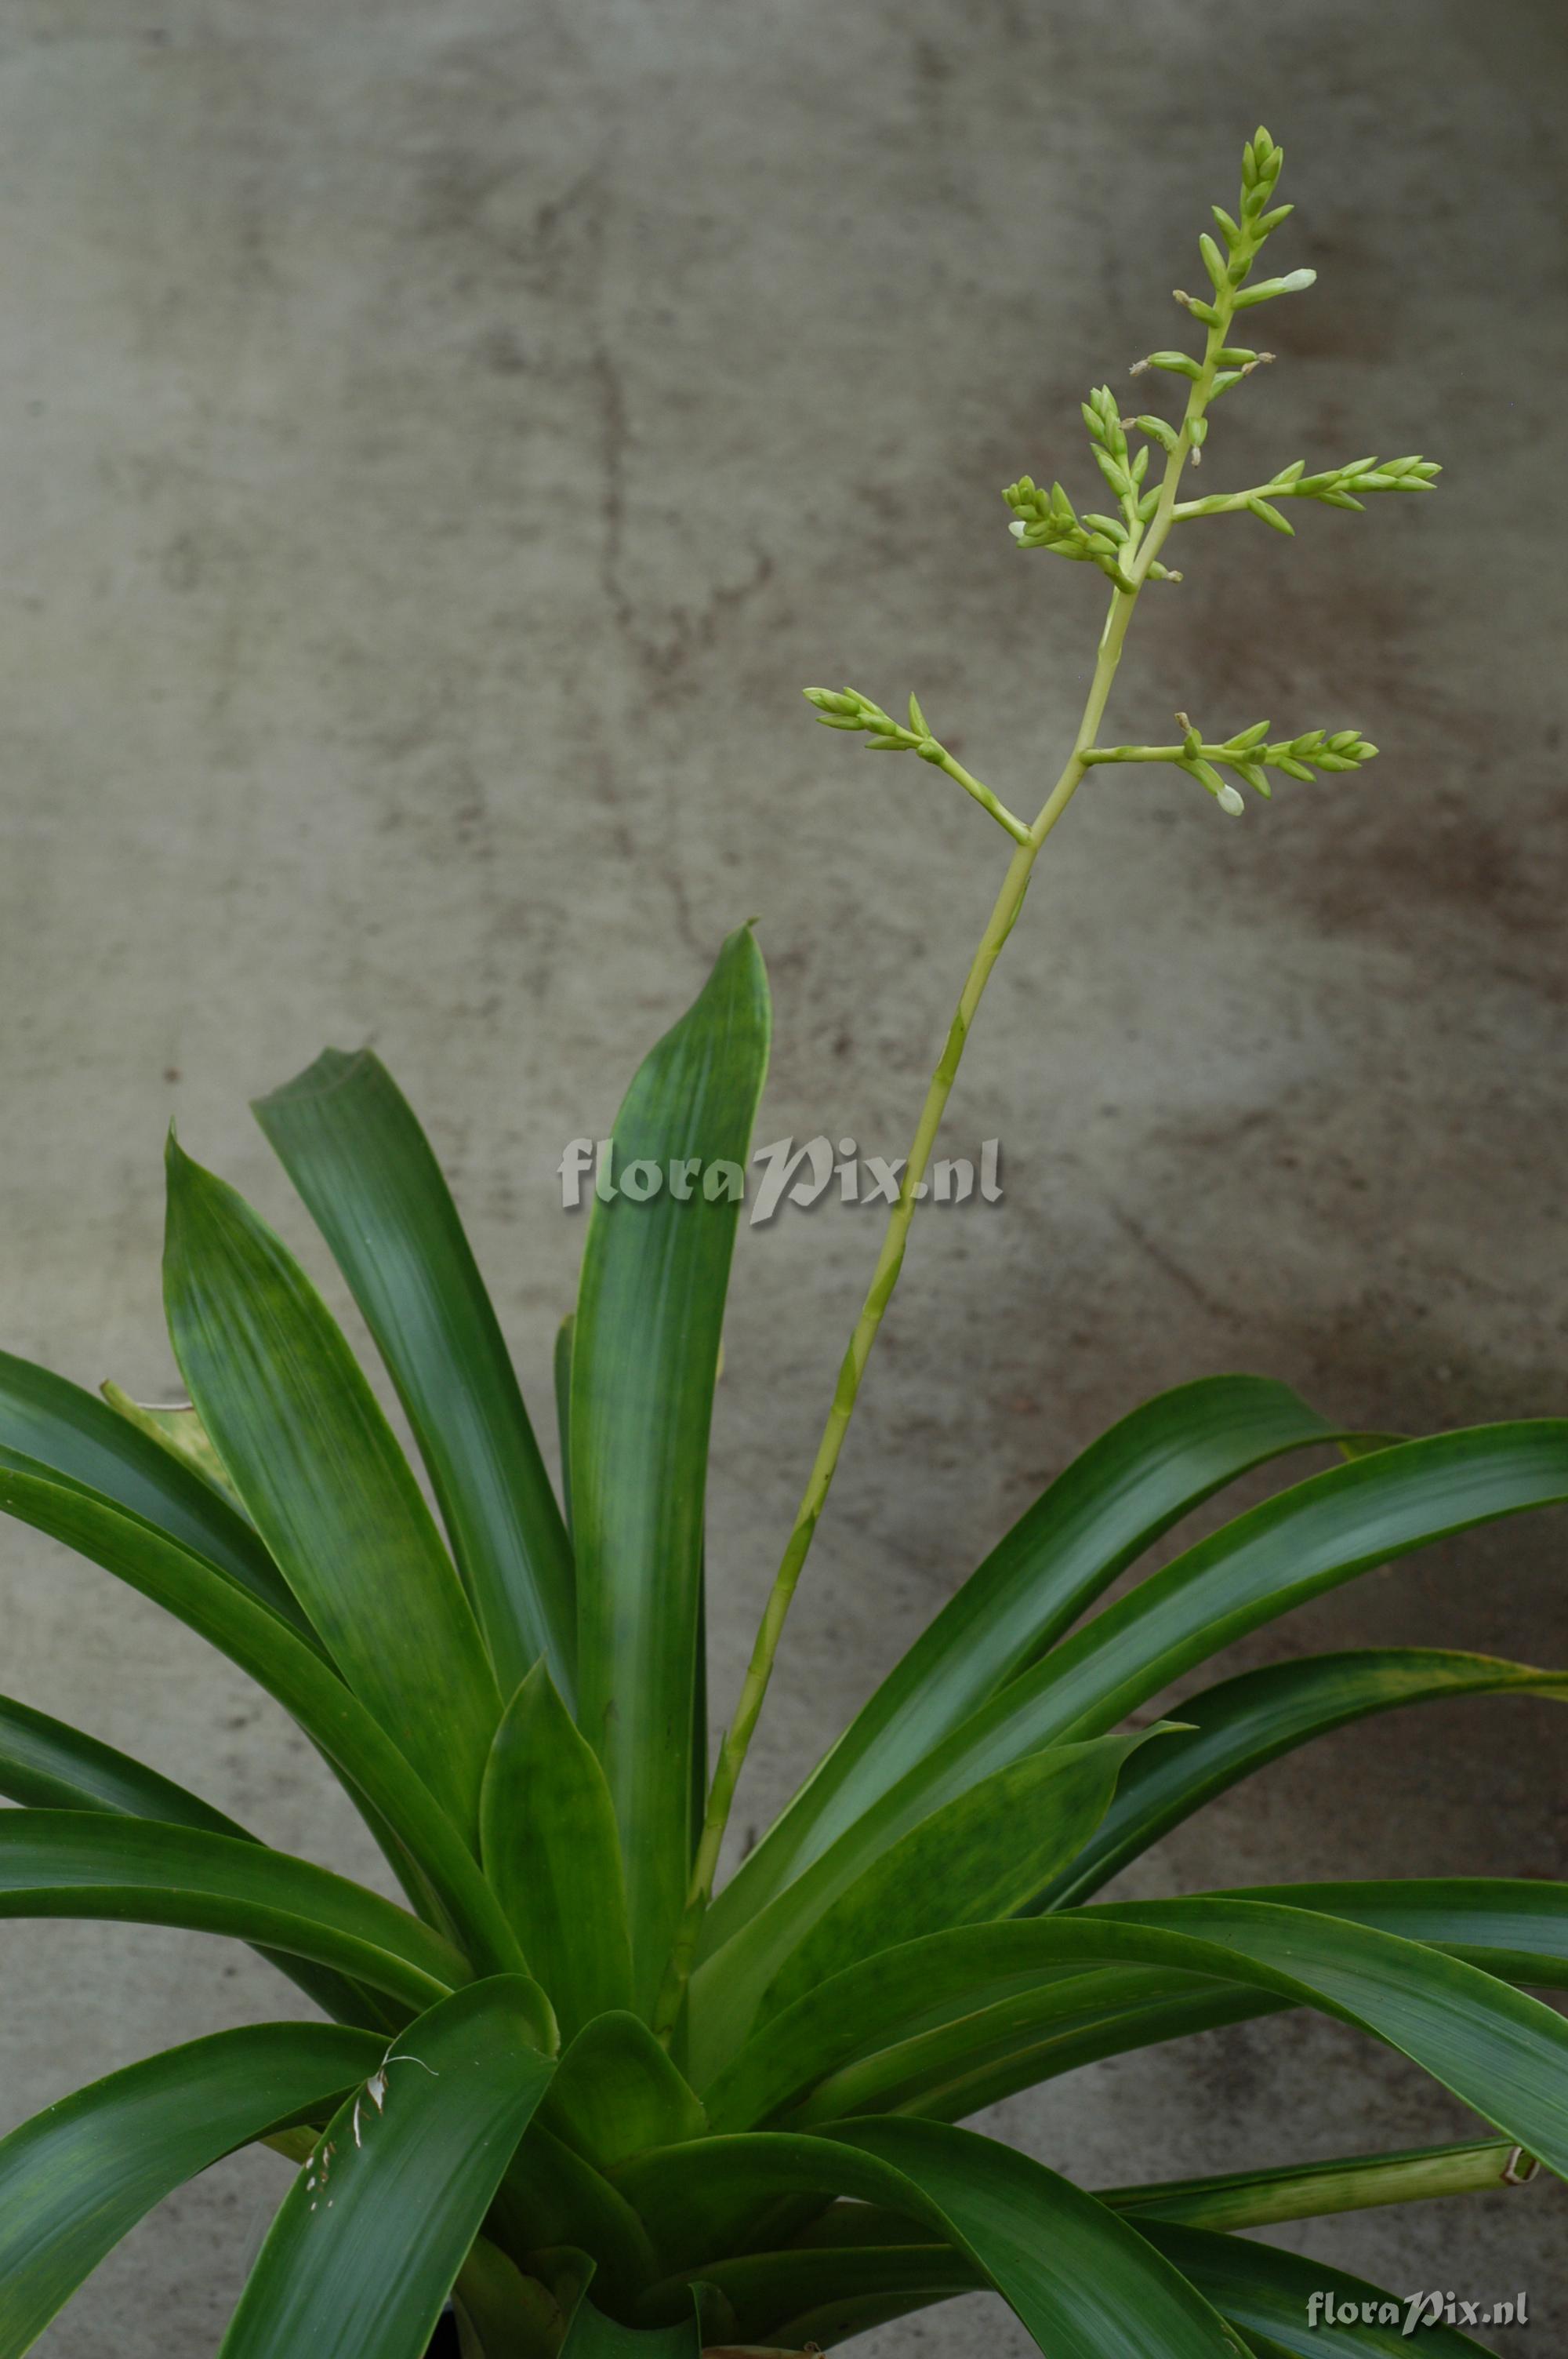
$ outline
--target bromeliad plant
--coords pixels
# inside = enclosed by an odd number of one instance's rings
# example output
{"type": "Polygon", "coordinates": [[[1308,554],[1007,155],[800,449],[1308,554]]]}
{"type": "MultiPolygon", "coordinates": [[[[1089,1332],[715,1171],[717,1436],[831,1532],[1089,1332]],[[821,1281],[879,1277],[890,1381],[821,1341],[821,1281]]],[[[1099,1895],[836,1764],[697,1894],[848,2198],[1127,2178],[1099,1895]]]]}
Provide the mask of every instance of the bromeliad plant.
{"type": "MultiPolygon", "coordinates": [[[[256,1111],[363,1313],[418,1442],[445,1538],[339,1329],[287,1249],[230,1188],[169,1147],[167,1309],[192,1408],[160,1416],[9,1359],[0,1369],[0,1505],[166,1605],[286,1705],[365,1818],[406,1897],[404,1906],[258,1842],[191,1792],[18,1701],[0,1706],[1,1911],[140,1918],[250,1941],[323,2013],[197,2039],[87,2087],[0,2142],[0,2359],[24,2352],[97,2261],[164,2193],[226,2152],[265,2138],[297,2168],[222,2345],[223,2359],[419,2359],[449,2292],[472,2359],[692,2359],[699,2351],[809,2351],[976,2286],[996,2288],[1053,2359],[1337,2359],[1407,2347],[1376,2292],[1233,2231],[1568,2171],[1568,2025],[1520,1985],[1568,1987],[1568,1886],[1530,1879],[1301,1885],[1108,1906],[1097,1897],[1117,1871],[1211,1797],[1319,1733],[1380,1711],[1476,1691],[1563,1697],[1568,1675],[1430,1647],[1297,1658],[1208,1686],[1152,1728],[1129,1721],[1228,1644],[1357,1574],[1452,1533],[1568,1496],[1568,1421],[1510,1423],[1402,1441],[1348,1435],[1275,1381],[1210,1377],[1137,1408],[1066,1469],[962,1585],[721,1890],[715,1875],[730,1804],[973,1016],[1047,836],[1092,768],[1169,762],[1234,811],[1243,787],[1356,768],[1374,752],[1351,728],[1270,740],[1266,725],[1150,746],[1102,744],[1100,725],[1130,620],[1178,523],[1238,509],[1286,532],[1285,503],[1425,489],[1434,470],[1418,459],[1281,473],[1254,490],[1184,499],[1216,402],[1269,357],[1238,342],[1237,316],[1311,279],[1256,277],[1281,154],[1261,130],[1246,148],[1240,206],[1201,242],[1212,291],[1177,299],[1206,330],[1203,354],[1152,353],[1186,388],[1181,419],[1122,419],[1104,388],[1084,411],[1111,508],[1080,515],[1061,487],[1011,486],[1015,538],[1100,568],[1112,593],[1080,731],[1034,821],[1020,821],[944,750],[912,698],[907,728],[855,691],[808,691],[828,724],[941,767],[998,819],[1015,846],[942,1054],[730,1729],[708,1781],[703,1659],[704,1467],[737,1207],[730,1188],[597,1202],[556,1371],[566,1511],[558,1505],[455,1207],[412,1112],[373,1056],[330,1053],[256,1111]],[[1112,2053],[1300,2006],[1347,2021],[1424,2067],[1496,2133],[1461,2145],[1092,2192],[957,2124],[992,2101],[1112,2053]],[[1245,1473],[1314,1447],[1331,1460],[1083,1617],[1192,1508],[1245,1473]]],[[[616,1159],[744,1164],[770,1038],[763,966],[746,929],[634,1078],[615,1127],[616,1159]]],[[[1441,2325],[1415,2338],[1434,2354],[1477,2348],[1441,2325]]]]}

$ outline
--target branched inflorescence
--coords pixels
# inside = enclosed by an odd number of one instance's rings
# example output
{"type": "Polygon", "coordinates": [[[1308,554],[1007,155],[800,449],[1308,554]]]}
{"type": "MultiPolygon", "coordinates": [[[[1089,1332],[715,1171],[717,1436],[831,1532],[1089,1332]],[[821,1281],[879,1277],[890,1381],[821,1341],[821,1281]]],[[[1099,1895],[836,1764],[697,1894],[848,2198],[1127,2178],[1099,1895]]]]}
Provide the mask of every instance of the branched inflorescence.
{"type": "MultiPolygon", "coordinates": [[[[1133,376],[1162,371],[1188,386],[1184,415],[1173,423],[1152,412],[1123,418],[1109,386],[1096,387],[1082,407],[1092,457],[1114,502],[1109,510],[1079,509],[1059,481],[1045,487],[1026,474],[1005,489],[1014,542],[1099,568],[1116,590],[1097,682],[1108,688],[1130,607],[1146,581],[1182,582],[1159,554],[1175,525],[1226,513],[1246,513],[1281,535],[1294,532],[1281,505],[1295,499],[1358,511],[1371,494],[1428,491],[1440,469],[1416,454],[1385,461],[1370,456],[1310,473],[1300,459],[1249,488],[1182,500],[1177,495],[1183,469],[1201,463],[1213,404],[1275,356],[1231,339],[1237,314],[1313,286],[1316,273],[1305,267],[1261,279],[1250,275],[1263,246],[1293,209],[1272,201],[1283,160],[1282,150],[1261,127],[1245,147],[1238,211],[1212,208],[1218,236],[1204,232],[1198,245],[1210,288],[1205,296],[1173,289],[1176,302],[1208,332],[1202,354],[1161,348],[1132,364],[1133,376]],[[1163,455],[1160,478],[1150,482],[1153,451],[1163,455]]],[[[1219,775],[1222,766],[1267,797],[1269,769],[1299,778],[1359,768],[1376,751],[1355,730],[1313,731],[1269,745],[1266,723],[1220,743],[1206,741],[1183,717],[1183,743],[1171,746],[1099,746],[1080,734],[1069,791],[1091,766],[1142,761],[1170,763],[1195,779],[1233,816],[1244,808],[1240,794],[1219,775]]],[[[856,691],[806,690],[827,726],[867,733],[873,751],[912,750],[963,785],[1021,844],[1041,839],[932,738],[912,697],[907,729],[856,691]]]]}
{"type": "Polygon", "coordinates": [[[1014,542],[1096,566],[1113,585],[1078,727],[1060,774],[1029,824],[967,771],[931,733],[914,696],[904,724],[855,689],[805,690],[825,726],[864,737],[875,752],[912,752],[960,784],[1010,835],[1012,855],[967,974],[921,1113],[866,1299],[851,1335],[820,1443],[777,1571],[709,1794],[685,1912],[655,2019],[662,2037],[673,2038],[694,1963],[726,1826],[791,1603],[825,1504],[862,1378],[903,1264],[909,1230],[961,1057],[991,973],[1021,913],[1036,858],[1090,771],[1141,762],[1173,764],[1235,816],[1246,806],[1226,772],[1267,798],[1271,771],[1300,779],[1359,769],[1377,751],[1355,729],[1314,730],[1270,743],[1266,722],[1213,742],[1181,714],[1182,740],[1170,745],[1102,745],[1098,739],[1131,617],[1147,582],[1180,582],[1162,556],[1176,525],[1227,511],[1247,511],[1275,530],[1292,531],[1277,503],[1295,497],[1355,509],[1367,493],[1426,490],[1437,468],[1419,458],[1356,461],[1310,476],[1297,462],[1260,485],[1183,503],[1178,496],[1185,466],[1201,462],[1213,403],[1245,382],[1273,356],[1236,339],[1236,316],[1313,285],[1310,268],[1255,280],[1256,258],[1292,208],[1273,203],[1283,152],[1261,127],[1245,146],[1238,212],[1213,208],[1218,238],[1206,232],[1199,242],[1209,293],[1173,290],[1178,305],[1206,332],[1202,354],[1160,349],[1133,364],[1135,377],[1163,371],[1187,386],[1179,422],[1149,412],[1124,419],[1109,386],[1098,386],[1082,408],[1093,459],[1111,499],[1108,509],[1079,511],[1060,483],[1046,490],[1024,475],[1005,491],[1014,542]]]}

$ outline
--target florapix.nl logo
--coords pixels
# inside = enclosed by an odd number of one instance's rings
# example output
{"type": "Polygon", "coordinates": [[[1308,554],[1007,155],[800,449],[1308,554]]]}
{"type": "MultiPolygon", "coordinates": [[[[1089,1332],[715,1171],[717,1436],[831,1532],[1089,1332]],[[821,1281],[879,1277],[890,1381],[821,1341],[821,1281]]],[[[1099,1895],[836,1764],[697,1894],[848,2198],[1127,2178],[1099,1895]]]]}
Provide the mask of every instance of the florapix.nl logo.
{"type": "MultiPolygon", "coordinates": [[[[676,1201],[750,1201],[749,1224],[765,1225],[785,1203],[806,1211],[830,1196],[844,1205],[892,1205],[899,1201],[907,1159],[863,1153],[852,1136],[834,1141],[820,1134],[798,1145],[789,1136],[753,1150],[750,1170],[733,1159],[692,1158],[617,1159],[613,1139],[572,1138],[557,1164],[563,1209],[577,1210],[590,1198],[647,1202],[665,1193],[676,1201]]],[[[912,1191],[916,1199],[939,1204],[997,1203],[1002,1199],[1000,1140],[980,1141],[978,1157],[939,1157],[912,1191]]]]}

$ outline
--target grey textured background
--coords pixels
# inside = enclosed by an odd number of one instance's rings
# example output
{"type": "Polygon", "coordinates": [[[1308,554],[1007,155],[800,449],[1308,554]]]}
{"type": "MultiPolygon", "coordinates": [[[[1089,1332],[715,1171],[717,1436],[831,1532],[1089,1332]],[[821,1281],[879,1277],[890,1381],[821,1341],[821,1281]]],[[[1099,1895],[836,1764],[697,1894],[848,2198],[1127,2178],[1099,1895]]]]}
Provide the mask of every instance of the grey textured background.
{"type": "MultiPolygon", "coordinates": [[[[428,1119],[536,1405],[581,1236],[553,1199],[561,1144],[604,1128],[635,1057],[689,997],[721,932],[756,911],[776,991],[778,1046],[761,1136],[826,1130],[899,1153],[1004,853],[981,815],[923,767],[872,764],[807,723],[797,684],[850,678],[890,703],[911,685],[970,765],[1031,810],[1073,726],[1101,612],[1094,576],[1011,551],[997,487],[1022,468],[1088,484],[1076,400],[1179,327],[1167,296],[1260,113],[1289,148],[1285,261],[1320,266],[1316,293],[1267,315],[1281,363],[1217,413],[1207,477],[1419,448],[1448,466],[1440,497],[1303,516],[1292,547],[1241,519],[1188,535],[1185,587],[1144,601],[1111,714],[1122,734],[1162,734],[1177,703],[1213,727],[1360,723],[1386,750],[1368,779],[1291,789],[1234,827],[1173,774],[1090,781],[1052,847],[968,1059],[951,1136],[1005,1141],[1006,1201],[923,1223],[819,1544],[740,1816],[759,1822],[882,1669],[1068,1453],[1157,1386],[1229,1365],[1278,1374],[1348,1419],[1415,1429],[1563,1406],[1562,505],[1547,468],[1560,429],[1563,16],[1547,0],[1292,0],[1277,10],[1145,0],[1114,13],[1010,0],[821,1],[411,0],[12,0],[0,13],[0,392],[5,1108],[0,1335],[82,1380],[166,1395],[157,1270],[165,1123],[315,1253],[244,1106],[330,1041],[373,1039],[428,1119]]],[[[1552,1708],[1477,1702],[1352,1731],[1240,1789],[1145,1865],[1141,1889],[1307,1875],[1563,1870],[1563,1739],[1552,1708]]],[[[366,1850],[280,1714],[193,1639],[63,1551],[8,1531],[1,1572],[5,1688],[150,1759],[287,1846],[366,1870],[366,1850]]],[[[1002,2108],[994,2126],[1092,2184],[1463,2135],[1464,2113],[1350,2033],[1290,2017],[1106,2065],[1002,2108]]],[[[872,1215],[828,1210],[742,1234],[716,1447],[714,1694],[726,1707],[873,1248],[872,1215]]],[[[173,2039],[287,2009],[248,1951],[150,1929],[5,1927],[3,2119],[173,2039]]],[[[43,2339],[49,2359],[192,2359],[213,2349],[280,2165],[231,2162],[163,2207],[43,2339]]],[[[1535,1518],[1356,1584],[1250,1651],[1429,1638],[1568,1660],[1559,1524],[1535,1518]]],[[[1559,2190],[1282,2235],[1392,2284],[1534,2293],[1544,2352],[1568,2322],[1559,2190]]],[[[1011,2322],[969,2303],[872,2339],[868,2354],[1022,2353],[1011,2322]]]]}

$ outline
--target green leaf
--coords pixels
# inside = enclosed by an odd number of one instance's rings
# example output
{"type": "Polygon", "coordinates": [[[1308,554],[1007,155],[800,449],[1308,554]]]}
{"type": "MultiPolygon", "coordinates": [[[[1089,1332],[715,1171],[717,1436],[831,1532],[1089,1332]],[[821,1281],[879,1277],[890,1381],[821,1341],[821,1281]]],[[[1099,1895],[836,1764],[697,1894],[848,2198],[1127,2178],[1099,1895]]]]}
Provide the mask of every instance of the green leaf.
{"type": "Polygon", "coordinates": [[[482,2235],[471,2245],[453,2287],[462,2359],[557,2359],[565,2320],[562,2309],[552,2291],[534,2277],[523,2272],[482,2235]]]}
{"type": "MultiPolygon", "coordinates": [[[[0,1697],[0,1794],[31,1808],[114,1813],[199,1829],[244,1842],[256,1841],[248,1831],[193,1794],[127,1756],[12,1699],[0,1697]]],[[[265,1950],[259,1953],[341,2022],[396,2027],[381,2003],[331,1970],[285,1952],[265,1950]]]]}
{"type": "Polygon", "coordinates": [[[374,2084],[340,2110],[283,2202],[224,2336],[219,2359],[298,2359],[305,2352],[352,2352],[355,2359],[422,2359],[449,2291],[482,2222],[505,2165],[549,2082],[552,2065],[536,2049],[531,1985],[507,1976],[476,1984],[436,2006],[408,2027],[388,2054],[378,2110],[374,2084]]]}
{"type": "Polygon", "coordinates": [[[1476,1877],[1318,1883],[1263,1886],[1198,1897],[1267,1902],[1346,1919],[1406,1939],[1449,1950],[1513,1981],[1545,1987],[1568,1987],[1568,1884],[1541,1878],[1515,1879],[1476,1877]]]}
{"type": "Polygon", "coordinates": [[[321,2025],[272,2024],[230,2030],[153,2056],[49,2105],[0,2141],[0,2359],[19,2359],[76,2289],[130,2229],[167,2196],[225,2154],[310,2109],[330,2104],[375,2068],[382,2044],[368,2034],[321,2025]]]}
{"type": "Polygon", "coordinates": [[[476,1831],[480,1781],[502,1705],[477,1624],[408,1465],[343,1337],[297,1263],[235,1191],[188,1158],[170,1138],[164,1288],[172,1339],[190,1394],[265,1543],[353,1691],[388,1731],[465,1835],[476,1831]]]}
{"type": "Polygon", "coordinates": [[[1568,1420],[1546,1419],[1465,1430],[1390,1447],[1314,1476],[1244,1514],[1152,1575],[1004,1688],[906,1777],[905,1786],[939,1798],[1046,1744],[1092,1736],[1112,1727],[1174,1679],[1249,1632],[1368,1570],[1454,1533],[1568,1497],[1568,1420]]]}
{"type": "Polygon", "coordinates": [[[659,2271],[644,2226],[625,2199],[602,2173],[536,2116],[506,2167],[485,2230],[521,2267],[546,2267],[542,2256],[591,2254],[611,2310],[624,2311],[659,2271]]]}
{"type": "Polygon", "coordinates": [[[1406,2359],[1418,2351],[1424,2359],[1489,2359],[1482,2347],[1450,2327],[1426,2327],[1412,2340],[1403,2334],[1404,2301],[1368,2283],[1309,2259],[1263,2245],[1185,2228],[1139,2223],[1147,2239],[1246,2334],[1265,2336],[1276,2350],[1307,2359],[1406,2359]],[[1338,2302],[1392,2306],[1400,2322],[1361,2323],[1346,2327],[1311,2324],[1311,2296],[1332,2293],[1338,2302]]]}
{"type": "Polygon", "coordinates": [[[631,1963],[624,1885],[613,1810],[600,1761],[570,1717],[541,1660],[521,1684],[497,1731],[483,1784],[481,1810],[481,1849],[485,1875],[520,1940],[533,1973],[549,1990],[565,2039],[598,2015],[631,2005],[631,1963]]]}
{"type": "Polygon", "coordinates": [[[578,1564],[579,1627],[579,1721],[603,1764],[622,1833],[637,2000],[645,2009],[655,1997],[686,1897],[693,1843],[691,1747],[702,1563],[706,1464],[714,1385],[739,1202],[703,1193],[716,1163],[743,1168],[766,1064],[770,1023],[765,972],[749,927],[729,937],[702,994],[640,1067],[614,1125],[614,1167],[622,1182],[634,1163],[652,1165],[662,1178],[657,1194],[641,1202],[623,1193],[593,1204],[586,1240],[572,1350],[571,1444],[572,1523],[578,1564]],[[671,1166],[696,1158],[703,1164],[688,1201],[672,1195],[671,1166]]]}
{"type": "MultiPolygon", "coordinates": [[[[859,2217],[860,2234],[869,2237],[873,2219],[887,2241],[816,2245],[815,2226],[802,2233],[798,2246],[703,2263],[703,2279],[736,2316],[736,2335],[746,2344],[787,2345],[792,2354],[813,2340],[824,2346],[907,2311],[986,2287],[987,2279],[968,2257],[908,2221],[862,2203],[837,2207],[859,2217]]],[[[683,2287],[677,2279],[651,2288],[645,2301],[652,2313],[679,2299],[683,2287]]]]}
{"type": "Polygon", "coordinates": [[[414,1114],[375,1055],[328,1049],[309,1069],[252,1109],[334,1254],[395,1386],[430,1476],[458,1564],[483,1628],[501,1691],[507,1696],[542,1656],[563,1693],[571,1695],[576,1646],[574,1582],[570,1546],[496,1317],[438,1161],[414,1114]]]}
{"type": "Polygon", "coordinates": [[[0,1792],[11,1799],[38,1809],[116,1813],[193,1828],[250,1841],[246,1831],[211,1804],[126,1755],[13,1699],[0,1696],[0,1792]]]}
{"type": "Polygon", "coordinates": [[[568,1531],[570,1520],[570,1412],[572,1346],[576,1315],[568,1313],[557,1327],[553,1354],[553,1377],[560,1462],[561,1489],[566,1505],[566,1519],[568,1531]]]}
{"type": "Polygon", "coordinates": [[[1241,2347],[1213,2310],[1172,2267],[1157,2264],[1147,2242],[1092,2198],[1032,2159],[984,2138],[938,2124],[901,2120],[848,2123],[831,2137],[777,2136],[706,2139],[645,2158],[623,2173],[625,2190],[645,2217],[671,2272],[705,2277],[713,2223],[735,2240],[786,2195],[847,2196],[890,2207],[931,2227],[1004,2297],[1042,2350],[1059,2359],[1123,2359],[1130,2351],[1159,2351],[1162,2359],[1243,2359],[1241,2347]]]}
{"type": "MultiPolygon", "coordinates": [[[[1081,2020],[1085,2008],[1138,2004],[1138,1979],[1095,1987],[1094,1967],[1175,1969],[1168,1983],[1144,1985],[1146,2004],[1199,1994],[1226,2006],[1231,1984],[1335,2015],[1400,2050],[1554,2170],[1568,2167],[1568,2026],[1553,2010],[1461,1959],[1349,1918],[1245,1895],[1097,1908],[1039,1919],[961,1929],[892,1950],[834,1978],[763,2028],[716,2084],[702,2090],[715,2125],[768,2121],[805,2104],[808,2119],[917,2105],[925,2113],[964,2113],[1064,2069],[1048,2049],[1054,2022],[1081,2020]]],[[[1498,1962],[1525,1934],[1507,1906],[1498,1913],[1498,1962]]],[[[1468,1930],[1480,1930],[1477,1905],[1468,1930]]]]}
{"type": "Polygon", "coordinates": [[[418,2008],[469,1976],[461,1953],[419,1920],[363,1887],[308,1862],[255,1843],[194,1829],[97,1813],[23,1809],[0,1811],[0,1917],[95,1918],[165,1924],[224,1934],[319,1961],[418,2008]]]}
{"type": "Polygon", "coordinates": [[[627,2327],[600,2313],[585,2296],[578,2304],[561,2348],[560,2359],[701,2359],[704,2338],[688,2288],[687,2305],[693,2314],[674,2324],[647,2330],[627,2327]]]}
{"type": "Polygon", "coordinates": [[[336,1771],[401,1875],[411,1861],[448,1912],[478,1966],[512,1970],[521,1962],[515,1939],[472,1857],[446,1816],[394,1743],[329,1665],[279,1617],[211,1565],[134,1514],[81,1485],[50,1476],[0,1450],[0,1509],[67,1543],[177,1616],[240,1666],[287,1709],[336,1771]]]}
{"type": "Polygon", "coordinates": [[[188,1405],[162,1407],[139,1403],[110,1379],[100,1386],[101,1397],[114,1412],[140,1430],[214,1489],[226,1503],[243,1517],[246,1512],[194,1408],[188,1405]]]}
{"type": "Polygon", "coordinates": [[[1122,1761],[1156,1731],[1149,1730],[1044,1751],[1003,1768],[912,1826],[894,1815],[897,1794],[878,1804],[832,1848],[699,1969],[690,1993],[689,2042],[694,2071],[707,2078],[738,2048],[755,2021],[775,2015],[806,1992],[865,1955],[956,1924],[1010,1916],[1081,1848],[1108,1805],[1122,1761]]]}
{"type": "Polygon", "coordinates": [[[602,2015],[583,2029],[563,2055],[541,2121],[601,2172],[608,2173],[636,2154],[706,2135],[707,2115],[697,2095],[640,2017],[622,2011],[602,2015]]]}
{"type": "Polygon", "coordinates": [[[0,1451],[9,1451],[98,1493],[160,1528],[265,1603],[319,1647],[302,1609],[250,1524],[163,1445],[90,1393],[26,1361],[0,1353],[0,1451]]]}
{"type": "Polygon", "coordinates": [[[1465,1694],[1500,1692],[1568,1698],[1568,1676],[1481,1655],[1432,1649],[1391,1648],[1299,1658],[1243,1674],[1181,1701],[1181,1718],[1194,1726],[1130,1761],[1105,1817],[1076,1861],[1033,1905],[1046,1909],[1076,1905],[1092,1895],[1137,1855],[1209,1800],[1274,1759],[1331,1730],[1377,1712],[1465,1694]]]}
{"type": "Polygon", "coordinates": [[[1333,1428],[1283,1385],[1246,1375],[1201,1379],[1157,1397],[1111,1428],[1067,1467],[984,1560],[889,1675],[713,1904],[704,1932],[703,1953],[719,1944],[1005,1684],[1038,1659],[1092,1602],[1163,1532],[1223,1485],[1281,1453],[1338,1438],[1333,1428]]]}
{"type": "Polygon", "coordinates": [[[1390,2154],[1351,2157],[1254,2171],[1097,2191],[1100,2200],[1141,2226],[1144,2217],[1226,2232],[1520,2184],[1536,2171],[1533,2158],[1526,2163],[1517,2144],[1507,2139],[1438,2146],[1390,2154]]]}

